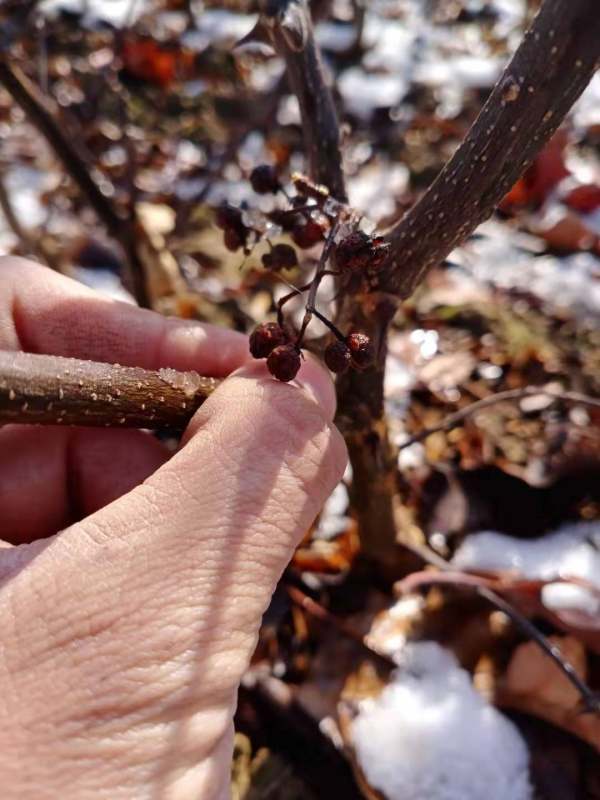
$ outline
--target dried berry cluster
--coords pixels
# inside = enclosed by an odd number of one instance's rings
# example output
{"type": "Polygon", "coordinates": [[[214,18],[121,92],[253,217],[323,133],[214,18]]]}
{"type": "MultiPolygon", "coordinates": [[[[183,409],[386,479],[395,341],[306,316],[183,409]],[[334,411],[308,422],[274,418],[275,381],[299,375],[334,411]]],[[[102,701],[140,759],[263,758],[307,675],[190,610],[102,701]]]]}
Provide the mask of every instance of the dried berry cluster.
{"type": "MultiPolygon", "coordinates": [[[[288,234],[297,248],[308,249],[324,241],[323,252],[315,276],[307,285],[294,290],[278,302],[278,323],[271,322],[260,324],[250,336],[250,352],[256,359],[266,358],[268,369],[278,380],[289,381],[295,377],[301,365],[301,346],[306,327],[313,314],[326,324],[336,338],[324,351],[324,360],[331,371],[340,374],[351,368],[365,369],[374,363],[375,353],[368,336],[358,331],[345,335],[313,307],[320,280],[327,274],[336,275],[345,291],[368,291],[376,283],[378,273],[388,257],[389,243],[382,237],[369,235],[358,227],[359,219],[349,207],[332,199],[326,187],[316,185],[303,176],[295,175],[292,179],[296,194],[290,197],[285,191],[276,169],[268,165],[260,165],[248,176],[252,189],[259,194],[284,194],[288,207],[263,214],[271,225],[288,234]],[[299,333],[292,333],[283,320],[282,309],[285,302],[305,291],[309,292],[304,323],[299,333]]],[[[261,257],[263,267],[274,272],[299,267],[297,251],[291,244],[280,243],[272,245],[266,234],[267,226],[252,227],[243,211],[229,205],[223,205],[216,211],[216,223],[224,231],[224,243],[231,251],[243,248],[248,255],[253,244],[265,238],[271,249],[261,257]]]]}
{"type": "MultiPolygon", "coordinates": [[[[300,348],[285,329],[277,323],[267,322],[257,326],[250,336],[250,352],[255,359],[267,358],[267,366],[272,375],[282,381],[289,381],[296,377],[301,365],[300,348]]],[[[373,364],[375,356],[373,347],[368,336],[355,332],[328,345],[324,354],[325,363],[333,373],[342,373],[352,366],[363,369],[373,364]]]]}
{"type": "Polygon", "coordinates": [[[291,338],[286,330],[276,323],[271,322],[258,325],[250,336],[250,351],[253,357],[258,359],[267,358],[267,366],[272,375],[282,381],[289,381],[295,378],[301,366],[300,348],[290,340],[291,338]]]}

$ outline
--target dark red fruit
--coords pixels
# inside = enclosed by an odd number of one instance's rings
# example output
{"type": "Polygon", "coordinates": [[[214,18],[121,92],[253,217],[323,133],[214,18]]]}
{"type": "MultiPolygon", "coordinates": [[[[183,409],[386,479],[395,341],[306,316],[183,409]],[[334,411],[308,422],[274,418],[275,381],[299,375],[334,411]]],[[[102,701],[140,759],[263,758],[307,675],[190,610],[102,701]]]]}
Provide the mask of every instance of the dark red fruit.
{"type": "Polygon", "coordinates": [[[215,216],[216,226],[223,230],[229,227],[236,227],[243,224],[242,221],[242,214],[239,208],[237,208],[228,204],[224,204],[216,209],[215,216]]]}
{"type": "Polygon", "coordinates": [[[349,334],[346,338],[346,343],[351,355],[354,365],[360,368],[365,368],[373,364],[375,357],[375,351],[370,339],[366,334],[356,332],[349,334]]]}
{"type": "Polygon", "coordinates": [[[339,374],[344,373],[351,365],[352,360],[351,351],[345,343],[340,341],[335,341],[327,346],[324,353],[324,361],[328,368],[333,372],[339,374]]]}
{"type": "Polygon", "coordinates": [[[262,256],[262,262],[265,268],[276,270],[292,268],[298,265],[298,259],[295,249],[289,245],[285,244],[277,244],[272,248],[270,252],[266,253],[262,256]]]}
{"type": "Polygon", "coordinates": [[[236,227],[229,227],[224,229],[224,243],[227,249],[233,252],[246,244],[246,234],[245,230],[243,231],[236,227]]]}
{"type": "Polygon", "coordinates": [[[294,225],[291,235],[294,242],[303,249],[307,249],[315,245],[323,239],[324,235],[323,228],[317,221],[311,219],[303,222],[303,223],[294,225]]]}
{"type": "Polygon", "coordinates": [[[357,230],[350,234],[337,244],[334,253],[334,263],[338,270],[358,272],[365,271],[369,268],[374,269],[380,268],[387,257],[390,245],[381,237],[371,237],[361,230],[357,230]]]}
{"type": "Polygon", "coordinates": [[[249,341],[249,349],[253,357],[259,359],[268,357],[275,348],[285,343],[287,338],[285,332],[277,323],[270,322],[261,324],[251,333],[249,341]]]}
{"type": "Polygon", "coordinates": [[[271,374],[279,380],[285,382],[293,380],[299,371],[301,364],[300,352],[296,346],[292,344],[285,344],[277,347],[269,354],[267,361],[267,366],[271,374]]]}
{"type": "Polygon", "coordinates": [[[250,182],[254,191],[260,194],[276,193],[281,187],[275,168],[269,165],[260,165],[252,170],[250,177],[250,182]]]}
{"type": "Polygon", "coordinates": [[[216,210],[215,217],[216,225],[224,231],[224,243],[228,250],[235,251],[241,247],[245,247],[248,240],[249,230],[243,222],[242,213],[240,209],[228,204],[224,204],[216,210]]]}

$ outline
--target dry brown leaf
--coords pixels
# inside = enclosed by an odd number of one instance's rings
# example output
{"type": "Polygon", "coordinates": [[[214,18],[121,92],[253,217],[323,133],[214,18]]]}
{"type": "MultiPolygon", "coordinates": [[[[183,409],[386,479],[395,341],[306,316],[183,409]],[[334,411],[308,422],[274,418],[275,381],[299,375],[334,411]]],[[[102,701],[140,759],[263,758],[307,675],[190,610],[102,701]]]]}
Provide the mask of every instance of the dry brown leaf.
{"type": "MultiPolygon", "coordinates": [[[[600,752],[600,714],[581,713],[581,696],[554,662],[543,653],[535,643],[528,642],[516,647],[503,679],[499,682],[497,700],[499,704],[540,717],[572,733],[590,744],[600,752]]],[[[583,680],[587,680],[587,659],[584,645],[572,636],[552,636],[549,640],[560,649],[565,659],[570,662],[583,680]]]]}

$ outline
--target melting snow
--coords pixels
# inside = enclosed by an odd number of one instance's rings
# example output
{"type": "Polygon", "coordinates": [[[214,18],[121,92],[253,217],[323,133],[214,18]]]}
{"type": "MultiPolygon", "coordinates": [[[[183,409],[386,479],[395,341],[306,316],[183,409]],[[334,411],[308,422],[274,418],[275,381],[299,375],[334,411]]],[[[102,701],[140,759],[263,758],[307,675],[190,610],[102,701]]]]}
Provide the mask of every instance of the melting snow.
{"type": "Polygon", "coordinates": [[[388,800],[530,800],[532,793],[529,780],[527,747],[514,724],[486,702],[473,688],[469,674],[460,667],[451,653],[433,641],[408,645],[404,648],[402,665],[378,698],[362,701],[358,715],[352,724],[352,735],[358,761],[369,783],[384,794],[388,800]]]}
{"type": "MultiPolygon", "coordinates": [[[[562,526],[556,531],[535,539],[517,539],[504,534],[487,531],[470,535],[457,550],[452,560],[453,565],[462,570],[513,570],[524,577],[549,581],[559,578],[579,578],[588,581],[600,590],[600,522],[581,522],[562,526]]],[[[542,591],[542,602],[553,611],[580,611],[593,618],[600,612],[599,594],[580,586],[566,583],[551,583],[542,591]]]]}

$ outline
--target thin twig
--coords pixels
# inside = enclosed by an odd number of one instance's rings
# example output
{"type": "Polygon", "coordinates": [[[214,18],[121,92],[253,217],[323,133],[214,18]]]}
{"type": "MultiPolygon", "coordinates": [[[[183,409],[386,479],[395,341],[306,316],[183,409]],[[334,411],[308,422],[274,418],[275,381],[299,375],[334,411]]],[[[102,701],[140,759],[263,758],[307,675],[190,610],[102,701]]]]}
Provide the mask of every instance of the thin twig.
{"type": "MultiPolygon", "coordinates": [[[[322,250],[316,272],[311,282],[307,299],[305,313],[297,342],[300,347],[305,332],[316,310],[316,299],[318,290],[322,280],[328,272],[327,265],[331,250],[335,242],[335,238],[341,223],[338,217],[330,230],[322,250]]],[[[323,319],[321,315],[318,316],[323,319]]]]}
{"type": "Polygon", "coordinates": [[[77,151],[75,144],[77,137],[65,135],[56,118],[56,108],[38,89],[19,67],[8,63],[5,57],[0,57],[0,83],[23,110],[31,122],[46,139],[62,163],[66,171],[94,210],[100,220],[106,227],[110,235],[119,242],[128,260],[131,281],[134,293],[139,305],[145,307],[151,306],[147,285],[144,264],[138,253],[137,242],[143,238],[145,247],[152,249],[151,244],[139,225],[136,231],[117,213],[108,197],[102,193],[91,175],[89,168],[77,151]]]}
{"type": "Polygon", "coordinates": [[[412,436],[398,446],[399,451],[427,438],[432,434],[442,431],[448,431],[460,425],[464,420],[480,411],[497,404],[507,401],[515,401],[534,396],[543,396],[570,403],[592,406],[600,409],[600,399],[576,392],[556,390],[543,387],[530,386],[521,388],[503,391],[481,399],[443,418],[438,424],[425,428],[418,433],[412,436]]]}
{"type": "Polygon", "coordinates": [[[198,408],[219,384],[217,379],[202,376],[195,372],[181,372],[171,369],[162,369],[155,371],[56,356],[0,351],[0,423],[58,424],[69,425],[183,429],[198,408]]]}
{"type": "MultiPolygon", "coordinates": [[[[496,592],[489,588],[480,584],[474,585],[467,574],[463,585],[472,589],[480,596],[504,613],[523,634],[536,643],[545,654],[554,661],[557,666],[581,696],[585,710],[591,712],[600,712],[600,696],[589,687],[580,677],[572,664],[565,659],[559,648],[554,644],[524,615],[517,608],[496,592]]],[[[458,578],[452,565],[432,550],[426,545],[415,545],[402,542],[402,545],[431,565],[436,567],[444,573],[453,573],[453,583],[458,583],[458,578]]],[[[436,583],[436,574],[431,572],[431,583],[436,583]]],[[[402,593],[402,580],[395,585],[402,593]]]]}
{"type": "Polygon", "coordinates": [[[5,218],[8,225],[26,253],[33,255],[54,270],[61,272],[59,261],[42,245],[41,241],[36,240],[35,236],[21,224],[12,204],[4,179],[4,175],[0,172],[0,208],[5,218]]]}
{"type": "Polygon", "coordinates": [[[330,612],[323,606],[297,587],[287,584],[285,588],[292,602],[304,610],[310,615],[333,628],[348,638],[352,639],[361,649],[387,669],[396,669],[398,665],[391,657],[375,649],[367,644],[362,636],[355,631],[342,620],[330,612]]]}
{"type": "Polygon", "coordinates": [[[315,41],[310,11],[307,0],[277,0],[269,5],[269,13],[263,14],[263,23],[276,51],[285,60],[287,76],[291,87],[299,102],[305,148],[309,160],[311,177],[317,182],[325,185],[336,199],[343,201],[347,199],[341,159],[339,125],[333,97],[325,81],[321,56],[315,41]]]}

